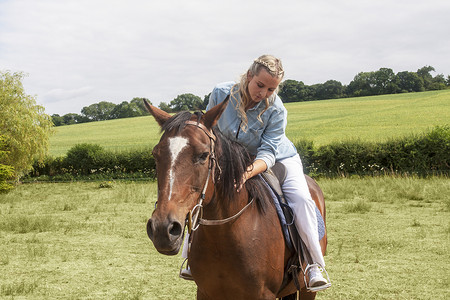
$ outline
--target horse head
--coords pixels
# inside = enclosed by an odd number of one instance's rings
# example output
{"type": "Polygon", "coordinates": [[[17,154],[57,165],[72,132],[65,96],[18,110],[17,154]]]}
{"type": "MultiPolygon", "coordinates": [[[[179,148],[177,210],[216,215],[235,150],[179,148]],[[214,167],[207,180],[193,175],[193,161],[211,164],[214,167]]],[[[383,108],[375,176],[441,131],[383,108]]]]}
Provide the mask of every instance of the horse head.
{"type": "Polygon", "coordinates": [[[227,100],[205,113],[190,114],[189,112],[183,112],[173,116],[151,105],[144,100],[146,108],[153,116],[164,132],[159,142],[153,149],[153,154],[156,164],[157,181],[158,191],[157,206],[147,224],[147,232],[155,247],[161,254],[174,255],[178,253],[182,243],[182,239],[187,216],[202,197],[211,198],[214,189],[212,179],[215,167],[215,138],[212,128],[216,124],[227,104],[227,100]]]}

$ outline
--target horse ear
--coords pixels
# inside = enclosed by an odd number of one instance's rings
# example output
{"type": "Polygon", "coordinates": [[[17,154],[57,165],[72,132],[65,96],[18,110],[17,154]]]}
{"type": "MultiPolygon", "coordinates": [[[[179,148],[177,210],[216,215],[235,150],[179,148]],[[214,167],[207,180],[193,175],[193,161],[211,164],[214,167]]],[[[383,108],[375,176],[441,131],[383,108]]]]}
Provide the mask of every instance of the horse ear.
{"type": "Polygon", "coordinates": [[[171,115],[168,113],[154,106],[150,105],[146,99],[143,99],[145,107],[152,115],[161,127],[170,117],[171,119],[171,115]]]}
{"type": "Polygon", "coordinates": [[[211,128],[216,125],[221,115],[225,109],[228,103],[230,96],[228,95],[225,100],[221,103],[215,106],[205,113],[202,117],[202,118],[204,124],[207,128],[211,128]]]}

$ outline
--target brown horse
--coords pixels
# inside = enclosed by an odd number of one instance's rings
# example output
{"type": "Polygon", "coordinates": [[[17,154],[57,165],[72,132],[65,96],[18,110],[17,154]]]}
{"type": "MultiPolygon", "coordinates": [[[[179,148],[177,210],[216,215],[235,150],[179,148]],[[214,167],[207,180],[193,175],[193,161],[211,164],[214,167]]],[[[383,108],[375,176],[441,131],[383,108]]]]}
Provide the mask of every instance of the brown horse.
{"type": "MultiPolygon", "coordinates": [[[[158,200],[156,208],[147,224],[147,232],[155,247],[161,254],[174,255],[178,253],[182,244],[187,217],[198,203],[202,202],[202,216],[197,230],[192,233],[192,242],[188,258],[193,277],[197,286],[197,299],[273,299],[297,293],[293,281],[283,283],[284,272],[288,259],[295,254],[286,246],[279,219],[272,201],[268,197],[268,189],[258,175],[245,183],[245,189],[236,190],[236,184],[241,178],[248,165],[252,163],[252,158],[242,146],[224,137],[214,126],[227,105],[227,100],[203,114],[183,112],[173,116],[145,102],[147,108],[161,126],[164,133],[153,151],[157,167],[158,200]],[[225,220],[215,222],[210,220],[225,220]]],[[[310,192],[325,220],[325,206],[322,192],[317,184],[311,178],[307,177],[310,192]]],[[[307,292],[303,283],[303,275],[300,271],[299,280],[302,284],[301,299],[315,299],[315,293],[307,292]]],[[[324,254],[327,240],[326,236],[320,242],[324,254]]]]}

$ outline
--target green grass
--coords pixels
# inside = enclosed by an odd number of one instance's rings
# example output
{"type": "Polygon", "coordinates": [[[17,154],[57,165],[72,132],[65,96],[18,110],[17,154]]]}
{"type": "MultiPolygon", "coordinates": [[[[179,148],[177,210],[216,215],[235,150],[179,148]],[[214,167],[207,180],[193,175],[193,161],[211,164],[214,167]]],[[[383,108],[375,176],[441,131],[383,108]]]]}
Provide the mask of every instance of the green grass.
{"type": "Polygon", "coordinates": [[[354,98],[285,104],[288,111],[288,120],[287,135],[293,142],[303,139],[312,140],[317,145],[325,145],[337,141],[358,139],[363,141],[376,142],[382,142],[392,138],[402,137],[408,135],[421,133],[431,129],[436,126],[448,125],[450,113],[450,90],[426,92],[354,98]]]}
{"type": "MultiPolygon", "coordinates": [[[[438,125],[449,125],[448,118],[450,114],[450,90],[426,92],[331,100],[291,103],[285,105],[288,111],[288,120],[287,135],[294,143],[303,139],[311,140],[317,145],[324,145],[332,142],[353,139],[376,142],[426,131],[438,125]]],[[[89,123],[57,127],[55,135],[50,138],[50,154],[57,156],[64,155],[74,145],[78,143],[92,143],[99,144],[110,150],[116,151],[150,147],[156,145],[160,137],[159,127],[151,116],[89,123]]]]}
{"type": "MultiPolygon", "coordinates": [[[[8,194],[0,194],[0,299],[195,299],[195,287],[193,283],[178,279],[178,270],[182,260],[180,256],[164,256],[156,252],[146,234],[146,223],[153,209],[157,193],[155,182],[135,183],[114,182],[106,184],[77,182],[60,184],[35,184],[21,185],[8,194]]],[[[450,180],[434,177],[427,179],[392,177],[318,180],[327,200],[327,220],[329,245],[326,257],[327,266],[333,285],[329,290],[319,293],[317,299],[450,299],[450,255],[450,180]]]]}
{"type": "Polygon", "coordinates": [[[76,144],[83,143],[99,144],[109,150],[120,151],[134,149],[140,149],[152,147],[158,143],[160,136],[160,128],[154,119],[149,116],[141,117],[121,119],[79,124],[56,127],[55,133],[50,139],[50,154],[57,156],[65,155],[70,148],[76,144]]]}

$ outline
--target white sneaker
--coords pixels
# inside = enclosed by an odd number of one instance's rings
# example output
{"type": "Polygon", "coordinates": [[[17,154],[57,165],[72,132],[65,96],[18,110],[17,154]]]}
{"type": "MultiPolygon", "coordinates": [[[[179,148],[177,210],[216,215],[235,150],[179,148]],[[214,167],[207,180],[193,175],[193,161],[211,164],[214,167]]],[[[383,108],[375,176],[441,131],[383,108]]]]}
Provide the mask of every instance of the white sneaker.
{"type": "Polygon", "coordinates": [[[187,268],[181,269],[179,276],[181,278],[187,280],[194,280],[192,276],[191,270],[190,269],[188,265],[187,268]]]}
{"type": "Polygon", "coordinates": [[[323,277],[322,273],[317,265],[314,265],[309,268],[308,273],[309,282],[308,287],[311,291],[320,291],[325,289],[331,286],[331,284],[323,277]]]}

